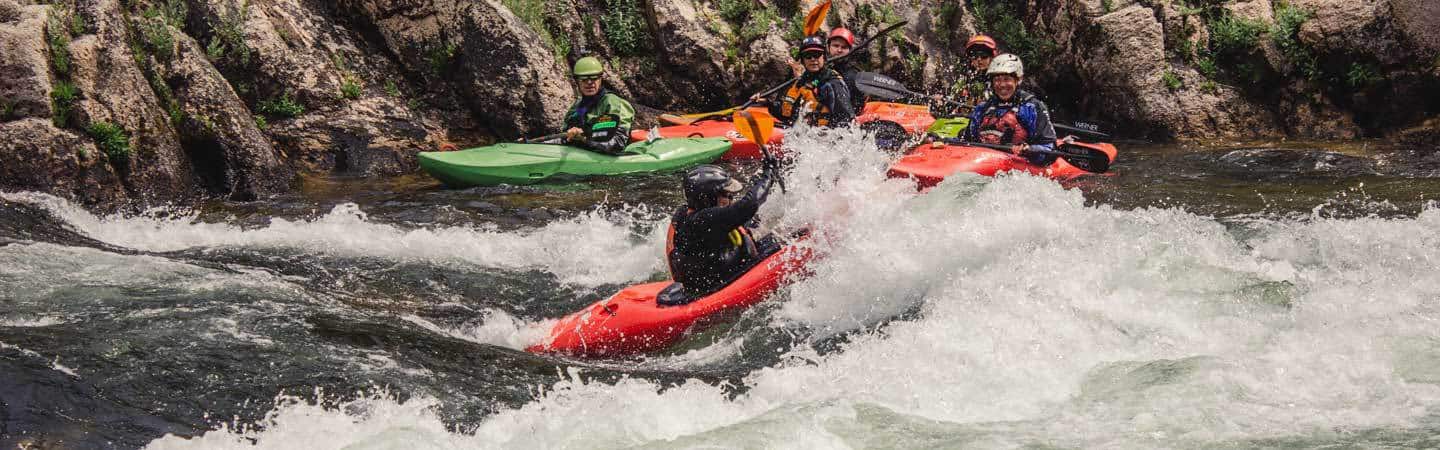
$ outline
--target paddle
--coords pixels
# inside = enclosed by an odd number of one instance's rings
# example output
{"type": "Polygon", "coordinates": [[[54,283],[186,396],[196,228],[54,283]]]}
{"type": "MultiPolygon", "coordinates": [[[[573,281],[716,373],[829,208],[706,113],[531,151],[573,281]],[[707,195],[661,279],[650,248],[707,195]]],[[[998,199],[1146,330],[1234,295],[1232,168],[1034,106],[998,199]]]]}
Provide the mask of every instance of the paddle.
{"type": "MultiPolygon", "coordinates": [[[[1062,141],[1059,146],[1063,151],[1041,150],[1029,150],[1037,153],[1055,155],[1065,160],[1072,165],[1088,172],[1101,173],[1108,171],[1111,162],[1109,156],[1103,152],[1095,149],[1062,141]]],[[[971,142],[958,139],[942,139],[946,144],[985,148],[1010,152],[1012,146],[1000,144],[991,144],[971,142]]]]}
{"type": "MultiPolygon", "coordinates": [[[[883,29],[874,36],[861,42],[854,47],[851,53],[828,61],[828,64],[834,64],[843,61],[859,52],[859,50],[867,46],[878,39],[908,23],[907,21],[902,21],[883,29]]],[[[801,77],[796,77],[765,91],[753,97],[740,106],[733,108],[727,111],[742,111],[751,106],[755,103],[757,98],[763,98],[768,97],[788,87],[794,83],[799,81],[801,77]]],[[[684,124],[692,123],[714,118],[726,116],[731,114],[731,112],[721,111],[706,113],[702,116],[684,124]]]]}
{"type": "Polygon", "coordinates": [[[566,131],[534,138],[522,138],[517,142],[526,143],[549,143],[549,141],[565,138],[567,135],[566,131]]]}
{"type": "Polygon", "coordinates": [[[831,8],[832,0],[826,0],[809,11],[805,20],[803,30],[805,36],[810,36],[816,34],[819,30],[831,8]]]}
{"type": "Polygon", "coordinates": [[[1111,136],[1106,133],[1099,131],[1099,126],[1083,122],[1074,122],[1076,126],[1069,126],[1061,124],[1051,124],[1056,129],[1089,136],[1096,139],[1107,139],[1111,136]]]}
{"type": "MultiPolygon", "coordinates": [[[[745,137],[758,145],[767,162],[767,166],[776,160],[768,150],[768,141],[775,124],[775,119],[767,114],[759,118],[755,117],[752,113],[747,110],[742,109],[735,112],[733,118],[737,131],[745,137]]],[[[783,193],[786,189],[783,178],[776,173],[776,178],[783,193]]]]}

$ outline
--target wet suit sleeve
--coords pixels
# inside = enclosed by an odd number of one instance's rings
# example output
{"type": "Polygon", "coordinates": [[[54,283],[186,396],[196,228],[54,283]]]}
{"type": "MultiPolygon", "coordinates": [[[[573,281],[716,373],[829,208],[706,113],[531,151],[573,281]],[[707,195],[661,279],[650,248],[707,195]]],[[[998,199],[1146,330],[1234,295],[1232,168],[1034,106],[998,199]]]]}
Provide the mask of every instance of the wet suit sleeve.
{"type": "MultiPolygon", "coordinates": [[[[1053,151],[1057,137],[1053,125],[1050,120],[1048,110],[1044,104],[1037,100],[1033,100],[1022,109],[1020,118],[1023,126],[1030,132],[1027,141],[1031,150],[1038,150],[1053,151]]],[[[1048,165],[1056,159],[1055,155],[1036,153],[1028,153],[1025,158],[1038,165],[1048,165]]]]}
{"type": "Polygon", "coordinates": [[[843,80],[833,79],[825,84],[817,93],[818,100],[826,105],[830,109],[829,118],[832,127],[849,126],[855,116],[851,106],[851,101],[848,87],[843,80]]]}
{"type": "Polygon", "coordinates": [[[726,206],[706,208],[694,213],[689,220],[691,226],[700,229],[718,232],[737,228],[747,224],[756,214],[762,204],[766,201],[772,181],[772,175],[768,173],[762,173],[754,182],[743,197],[726,206]]]}
{"type": "Polygon", "coordinates": [[[979,142],[979,129],[984,113],[988,108],[986,103],[982,103],[973,110],[970,116],[970,122],[963,134],[962,140],[973,142],[979,142]]]}

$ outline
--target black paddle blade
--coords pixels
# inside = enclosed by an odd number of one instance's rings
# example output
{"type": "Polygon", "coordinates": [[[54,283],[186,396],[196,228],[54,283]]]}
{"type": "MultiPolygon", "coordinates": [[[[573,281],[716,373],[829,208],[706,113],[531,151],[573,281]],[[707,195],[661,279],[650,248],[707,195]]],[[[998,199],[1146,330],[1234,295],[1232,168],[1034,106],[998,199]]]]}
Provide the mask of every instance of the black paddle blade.
{"type": "Polygon", "coordinates": [[[1067,145],[1060,148],[1059,157],[1066,160],[1070,164],[1085,171],[1095,173],[1103,173],[1109,170],[1111,162],[1109,156],[1105,153],[1099,150],[1087,147],[1075,145],[1067,145]]]}
{"type": "Polygon", "coordinates": [[[856,88],[862,92],[873,97],[886,100],[895,100],[915,96],[916,94],[910,91],[897,81],[888,77],[872,72],[861,72],[856,74],[856,88]]]}

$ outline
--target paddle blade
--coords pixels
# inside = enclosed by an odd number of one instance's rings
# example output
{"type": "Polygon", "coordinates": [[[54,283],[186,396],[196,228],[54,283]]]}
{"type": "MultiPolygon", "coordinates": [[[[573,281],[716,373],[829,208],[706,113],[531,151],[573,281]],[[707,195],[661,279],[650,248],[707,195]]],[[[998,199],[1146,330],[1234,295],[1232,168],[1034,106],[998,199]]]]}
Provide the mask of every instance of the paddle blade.
{"type": "Polygon", "coordinates": [[[1111,161],[1109,155],[1100,150],[1078,145],[1063,145],[1058,152],[1060,158],[1064,159],[1070,164],[1085,171],[1095,173],[1103,173],[1109,170],[1111,161]]]}
{"type": "Polygon", "coordinates": [[[821,26],[825,21],[827,15],[830,10],[832,1],[826,0],[810,10],[806,17],[803,29],[805,36],[811,36],[818,32],[821,26]]]}
{"type": "Polygon", "coordinates": [[[775,123],[775,119],[768,114],[758,112],[754,113],[748,110],[741,110],[734,113],[733,119],[737,130],[741,135],[764,148],[773,132],[775,123]]]}
{"type": "Polygon", "coordinates": [[[902,84],[895,80],[880,74],[872,72],[861,72],[856,74],[856,88],[867,95],[884,100],[895,100],[920,95],[906,89],[902,84]]]}

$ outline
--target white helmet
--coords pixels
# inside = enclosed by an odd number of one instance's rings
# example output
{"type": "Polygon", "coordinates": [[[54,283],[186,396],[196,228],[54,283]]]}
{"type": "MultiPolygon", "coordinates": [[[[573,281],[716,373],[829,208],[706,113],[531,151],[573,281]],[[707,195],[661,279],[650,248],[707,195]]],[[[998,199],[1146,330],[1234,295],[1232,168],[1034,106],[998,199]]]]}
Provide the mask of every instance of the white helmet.
{"type": "Polygon", "coordinates": [[[1012,74],[1018,77],[1023,77],[1023,63],[1017,55],[1007,53],[996,56],[989,66],[987,72],[987,76],[992,76],[998,74],[1012,74]]]}

